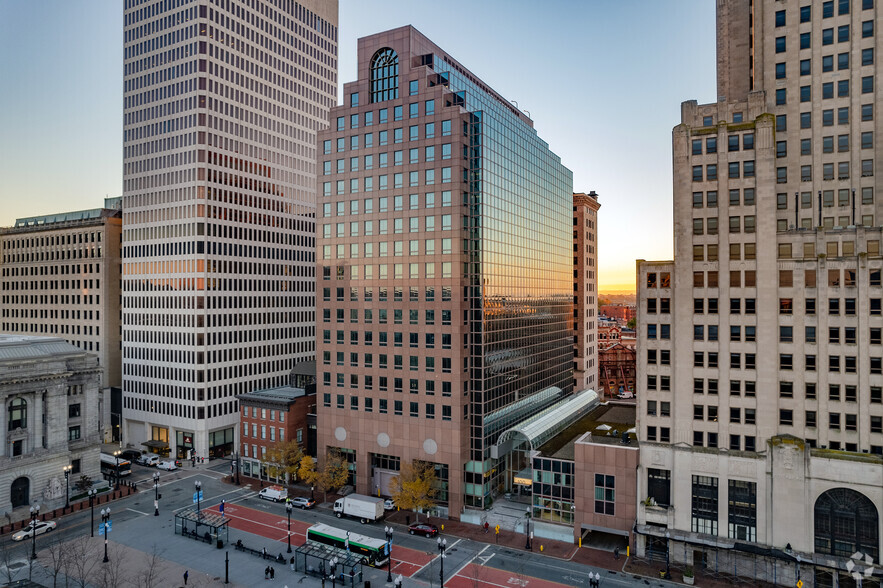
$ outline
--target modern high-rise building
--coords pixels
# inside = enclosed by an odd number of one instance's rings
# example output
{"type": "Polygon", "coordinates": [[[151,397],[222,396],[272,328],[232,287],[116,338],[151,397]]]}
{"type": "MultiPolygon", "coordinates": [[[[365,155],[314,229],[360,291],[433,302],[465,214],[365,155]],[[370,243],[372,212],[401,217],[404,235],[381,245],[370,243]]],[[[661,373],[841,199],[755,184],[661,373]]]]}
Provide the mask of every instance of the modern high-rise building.
{"type": "Polygon", "coordinates": [[[238,415],[237,394],[284,384],[294,363],[314,357],[314,292],[316,135],[327,123],[328,109],[336,103],[337,63],[337,0],[165,1],[126,0],[124,21],[124,178],[123,369],[125,442],[184,457],[190,450],[203,457],[233,453],[238,415]]]}
{"type": "Polygon", "coordinates": [[[105,198],[105,206],[100,208],[17,219],[14,226],[0,229],[0,333],[58,337],[79,348],[97,354],[101,368],[100,387],[119,387],[121,382],[120,337],[120,241],[122,221],[121,198],[105,198]]]}
{"type": "Polygon", "coordinates": [[[574,389],[578,391],[589,389],[597,390],[599,383],[598,340],[597,243],[597,224],[600,205],[596,192],[587,193],[574,193],[573,198],[573,250],[574,346],[574,389]]]}
{"type": "Polygon", "coordinates": [[[792,585],[799,579],[817,586],[848,585],[881,555],[883,488],[883,261],[880,250],[883,201],[875,189],[883,150],[876,123],[881,119],[880,66],[875,53],[882,19],[875,1],[722,0],[718,1],[718,102],[710,104],[683,103],[681,123],[673,129],[674,189],[674,262],[639,262],[638,374],[641,463],[639,470],[638,553],[792,585]]]}
{"type": "Polygon", "coordinates": [[[403,27],[358,40],[358,79],[344,86],[343,105],[331,110],[331,127],[319,136],[321,166],[317,214],[317,376],[320,461],[328,448],[340,450],[350,462],[351,481],[359,492],[389,494],[389,483],[404,464],[416,459],[433,463],[442,485],[441,510],[457,518],[463,506],[482,506],[496,493],[512,487],[514,475],[526,462],[505,456],[495,445],[505,430],[568,395],[573,389],[572,175],[537,135],[530,118],[411,26],[403,27]]]}

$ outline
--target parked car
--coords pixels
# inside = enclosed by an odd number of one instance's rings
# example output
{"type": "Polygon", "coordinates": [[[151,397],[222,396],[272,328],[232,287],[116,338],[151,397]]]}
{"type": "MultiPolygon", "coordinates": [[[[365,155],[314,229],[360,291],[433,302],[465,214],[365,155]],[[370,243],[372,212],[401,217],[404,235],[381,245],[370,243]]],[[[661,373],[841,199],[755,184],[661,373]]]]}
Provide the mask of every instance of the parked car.
{"type": "Polygon", "coordinates": [[[165,460],[157,463],[156,465],[157,469],[171,471],[178,469],[174,461],[170,460],[165,460]]]}
{"type": "Polygon", "coordinates": [[[120,454],[120,459],[124,459],[133,462],[138,463],[142,455],[141,451],[132,449],[123,450],[120,454]]]}
{"type": "Polygon", "coordinates": [[[427,523],[414,523],[408,526],[410,535],[421,534],[427,537],[432,537],[437,536],[439,532],[437,527],[433,524],[427,523]]]}
{"type": "Polygon", "coordinates": [[[25,528],[15,533],[12,537],[14,541],[19,541],[33,537],[34,535],[38,535],[49,532],[56,528],[56,521],[37,521],[35,525],[33,521],[25,528]]]}
{"type": "Polygon", "coordinates": [[[259,498],[270,500],[275,502],[284,501],[288,498],[288,490],[280,486],[269,486],[271,487],[266,487],[260,490],[258,494],[259,498]]]}
{"type": "Polygon", "coordinates": [[[311,509],[316,506],[316,501],[310,498],[304,497],[295,497],[290,500],[290,504],[294,507],[298,507],[302,509],[311,509]]]}
{"type": "Polygon", "coordinates": [[[630,391],[624,391],[617,394],[617,398],[622,399],[635,399],[636,397],[634,393],[630,391]]]}
{"type": "Polygon", "coordinates": [[[384,510],[388,511],[395,510],[397,508],[393,499],[386,499],[384,502],[384,510]]]}

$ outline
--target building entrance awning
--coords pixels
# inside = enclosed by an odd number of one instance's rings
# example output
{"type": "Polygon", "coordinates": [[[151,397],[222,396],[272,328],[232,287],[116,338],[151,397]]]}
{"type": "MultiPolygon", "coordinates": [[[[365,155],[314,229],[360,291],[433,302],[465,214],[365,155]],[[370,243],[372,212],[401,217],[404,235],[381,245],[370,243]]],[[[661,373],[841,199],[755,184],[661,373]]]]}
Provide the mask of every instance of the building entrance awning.
{"type": "Polygon", "coordinates": [[[142,443],[142,445],[146,446],[152,449],[169,449],[169,443],[164,441],[156,440],[149,440],[142,443]]]}
{"type": "Polygon", "coordinates": [[[514,475],[513,479],[513,483],[519,485],[528,487],[532,487],[532,468],[525,468],[520,471],[514,475]]]}

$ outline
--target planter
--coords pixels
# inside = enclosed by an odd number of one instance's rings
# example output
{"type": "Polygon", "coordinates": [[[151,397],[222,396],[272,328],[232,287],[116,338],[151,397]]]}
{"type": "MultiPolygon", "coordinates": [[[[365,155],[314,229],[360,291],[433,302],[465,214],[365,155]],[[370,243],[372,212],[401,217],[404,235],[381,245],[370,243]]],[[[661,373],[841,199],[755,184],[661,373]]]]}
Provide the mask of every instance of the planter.
{"type": "Polygon", "coordinates": [[[688,585],[694,585],[694,576],[684,576],[683,578],[683,582],[688,585]]]}

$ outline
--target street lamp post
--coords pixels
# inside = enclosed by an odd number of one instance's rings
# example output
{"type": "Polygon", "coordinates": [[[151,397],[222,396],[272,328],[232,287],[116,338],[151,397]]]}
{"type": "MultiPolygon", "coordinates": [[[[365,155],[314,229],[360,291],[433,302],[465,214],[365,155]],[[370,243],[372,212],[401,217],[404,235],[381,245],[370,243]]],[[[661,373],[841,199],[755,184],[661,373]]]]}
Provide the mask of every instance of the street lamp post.
{"type": "Polygon", "coordinates": [[[70,507],[69,479],[72,469],[72,465],[68,465],[63,468],[66,485],[66,502],[65,509],[69,509],[70,507]]]}
{"type": "Polygon", "coordinates": [[[115,481],[115,490],[119,492],[119,456],[122,452],[118,450],[113,453],[115,460],[115,475],[114,473],[115,478],[114,483],[115,481]]]}
{"type": "Polygon", "coordinates": [[[338,558],[335,557],[330,560],[330,567],[332,578],[332,583],[334,588],[336,588],[336,574],[337,566],[339,562],[338,558]]]}
{"type": "Polygon", "coordinates": [[[396,578],[395,580],[395,584],[396,588],[401,588],[401,587],[403,583],[403,577],[400,573],[396,578]]]}
{"type": "Polygon", "coordinates": [[[313,485],[311,485],[311,500],[315,500],[314,492],[315,488],[315,486],[313,485]]]}
{"type": "Polygon", "coordinates": [[[393,528],[390,526],[386,526],[384,529],[386,537],[387,543],[388,567],[388,571],[387,582],[391,582],[393,581],[391,573],[391,549],[393,533],[393,528]]]}
{"type": "Polygon", "coordinates": [[[32,547],[32,559],[37,559],[36,550],[36,527],[39,515],[40,507],[39,505],[34,505],[29,509],[31,517],[31,531],[33,540],[32,547]]]}
{"type": "Polygon", "coordinates": [[[90,525],[90,536],[94,538],[94,502],[96,497],[97,491],[93,488],[88,490],[89,503],[90,507],[90,516],[91,520],[90,525]]]}
{"type": "Polygon", "coordinates": [[[155,492],[155,511],[154,516],[159,516],[158,504],[159,496],[158,491],[160,475],[157,471],[153,475],[154,486],[155,492]]]}
{"type": "Polygon", "coordinates": [[[530,531],[531,511],[530,507],[528,507],[525,514],[526,520],[526,525],[525,529],[526,537],[526,541],[525,548],[532,551],[531,536],[530,531]]]}
{"type": "Polygon", "coordinates": [[[286,502],[286,508],[288,524],[288,544],[287,553],[292,553],[291,542],[291,534],[290,529],[292,506],[290,502],[286,502]]]}
{"type": "Polygon", "coordinates": [[[198,532],[199,521],[201,517],[201,488],[202,486],[201,481],[195,481],[195,492],[197,503],[197,516],[196,527],[198,532]]]}
{"type": "Polygon", "coordinates": [[[109,506],[105,509],[101,509],[100,514],[102,519],[103,531],[105,539],[104,542],[104,557],[103,562],[105,563],[109,562],[108,553],[108,537],[110,529],[110,516],[111,510],[109,506]]]}
{"type": "Polygon", "coordinates": [[[446,539],[439,538],[437,540],[438,549],[440,556],[440,584],[442,588],[443,588],[444,584],[444,560],[446,556],[445,554],[447,543],[446,539]]]}

